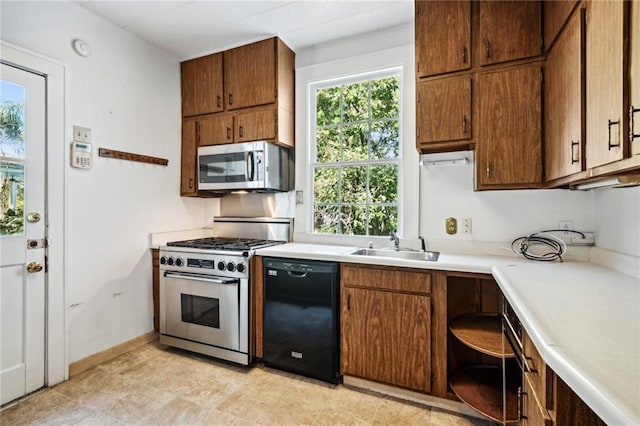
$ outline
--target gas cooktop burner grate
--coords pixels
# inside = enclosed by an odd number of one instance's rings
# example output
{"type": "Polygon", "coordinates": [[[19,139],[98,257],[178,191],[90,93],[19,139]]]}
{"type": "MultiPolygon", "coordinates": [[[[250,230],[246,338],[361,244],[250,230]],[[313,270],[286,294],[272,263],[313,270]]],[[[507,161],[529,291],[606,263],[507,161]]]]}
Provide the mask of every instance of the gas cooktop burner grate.
{"type": "Polygon", "coordinates": [[[285,243],[285,241],[264,240],[260,239],[233,238],[214,237],[216,238],[204,238],[180,241],[166,243],[168,246],[201,249],[238,251],[249,250],[279,244],[285,243]]]}

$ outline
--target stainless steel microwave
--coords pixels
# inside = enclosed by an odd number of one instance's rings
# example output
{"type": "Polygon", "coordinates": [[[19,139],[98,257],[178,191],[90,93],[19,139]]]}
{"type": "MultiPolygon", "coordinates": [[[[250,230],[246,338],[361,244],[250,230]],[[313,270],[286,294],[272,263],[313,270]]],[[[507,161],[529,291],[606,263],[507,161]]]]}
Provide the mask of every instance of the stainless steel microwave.
{"type": "Polygon", "coordinates": [[[251,142],[198,147],[198,191],[227,192],[245,190],[249,191],[264,192],[291,191],[294,187],[294,150],[276,145],[265,141],[251,142]]]}

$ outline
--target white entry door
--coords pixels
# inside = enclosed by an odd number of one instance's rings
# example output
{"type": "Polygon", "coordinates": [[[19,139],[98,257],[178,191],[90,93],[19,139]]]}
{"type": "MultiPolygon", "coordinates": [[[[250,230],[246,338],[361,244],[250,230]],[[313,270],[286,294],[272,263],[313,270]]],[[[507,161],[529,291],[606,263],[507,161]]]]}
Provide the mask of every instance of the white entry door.
{"type": "Polygon", "coordinates": [[[3,64],[0,71],[0,307],[0,403],[4,404],[44,386],[45,338],[45,289],[46,281],[45,258],[46,217],[45,206],[45,77],[3,64]]]}

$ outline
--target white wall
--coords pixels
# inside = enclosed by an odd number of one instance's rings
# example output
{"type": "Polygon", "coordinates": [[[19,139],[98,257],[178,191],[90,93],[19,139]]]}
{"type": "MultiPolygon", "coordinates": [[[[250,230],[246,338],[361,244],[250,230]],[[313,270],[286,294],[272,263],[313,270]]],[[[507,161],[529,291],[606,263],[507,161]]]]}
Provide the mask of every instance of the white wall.
{"type": "MultiPolygon", "coordinates": [[[[526,235],[532,232],[557,228],[559,220],[573,220],[574,230],[593,231],[593,220],[591,210],[591,195],[586,192],[563,190],[518,190],[473,192],[474,174],[473,162],[465,165],[441,166],[426,166],[421,169],[421,186],[420,209],[421,231],[428,240],[460,241],[510,242],[516,237],[526,235]],[[458,218],[459,232],[462,227],[462,218],[470,217],[472,221],[472,235],[466,235],[461,233],[451,236],[445,233],[445,220],[448,216],[458,218]]],[[[428,158],[453,158],[462,154],[433,155],[428,158]]],[[[473,161],[473,152],[465,152],[466,157],[473,161]]]]}
{"type": "Polygon", "coordinates": [[[89,171],[70,168],[66,160],[66,280],[65,284],[69,341],[69,361],[73,362],[152,330],[151,269],[149,234],[155,232],[200,227],[211,220],[205,214],[216,210],[217,201],[181,198],[179,194],[180,150],[180,76],[178,60],[101,19],[74,3],[60,2],[3,2],[1,6],[1,39],[65,63],[67,72],[65,124],[68,154],[73,124],[89,127],[93,130],[94,167],[89,171]],[[168,167],[97,157],[98,147],[168,158],[168,167]],[[76,55],[70,47],[74,38],[82,38],[91,45],[92,53],[87,59],[76,55]]]}
{"type": "Polygon", "coordinates": [[[615,188],[592,191],[593,199],[593,211],[595,226],[595,237],[597,246],[606,249],[621,253],[640,257],[640,186],[630,188],[615,188]]]}

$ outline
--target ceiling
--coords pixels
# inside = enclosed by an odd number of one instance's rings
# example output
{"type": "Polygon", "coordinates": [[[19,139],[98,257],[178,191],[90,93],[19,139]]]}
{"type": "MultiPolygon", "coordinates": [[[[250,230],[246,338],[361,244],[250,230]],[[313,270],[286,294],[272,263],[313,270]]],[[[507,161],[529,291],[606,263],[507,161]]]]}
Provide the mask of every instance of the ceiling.
{"type": "Polygon", "coordinates": [[[285,41],[294,51],[309,46],[412,22],[413,18],[413,0],[227,0],[123,1],[75,0],[78,4],[125,30],[168,52],[180,60],[187,59],[245,44],[276,35],[285,41]]]}

